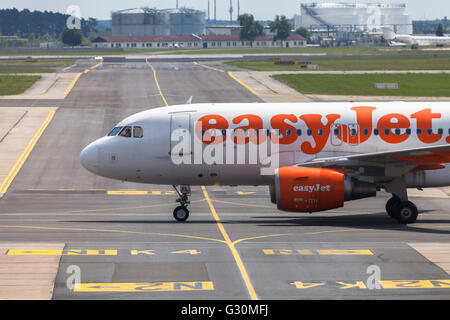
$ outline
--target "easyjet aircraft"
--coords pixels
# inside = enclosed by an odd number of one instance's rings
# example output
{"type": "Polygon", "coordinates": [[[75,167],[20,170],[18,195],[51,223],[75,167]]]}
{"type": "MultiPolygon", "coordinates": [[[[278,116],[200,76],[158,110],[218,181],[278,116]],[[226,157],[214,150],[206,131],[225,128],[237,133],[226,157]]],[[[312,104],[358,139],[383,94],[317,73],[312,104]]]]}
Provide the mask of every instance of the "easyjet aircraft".
{"type": "Polygon", "coordinates": [[[450,113],[448,103],[432,102],[398,102],[380,103],[363,103],[191,104],[153,109],[133,115],[119,123],[109,134],[86,147],[81,154],[81,163],[88,170],[98,175],[124,181],[173,185],[178,192],[180,205],[174,211],[175,220],[185,221],[189,215],[190,185],[268,185],[272,201],[281,210],[291,212],[317,212],[342,207],[346,201],[376,196],[376,192],[382,189],[393,195],[386,205],[386,212],[400,223],[414,223],[418,215],[417,207],[408,200],[407,188],[441,187],[450,185],[450,168],[445,167],[450,161],[450,113]]]}
{"type": "Polygon", "coordinates": [[[416,48],[419,46],[432,46],[434,45],[439,46],[450,45],[450,37],[440,36],[412,35],[399,35],[393,32],[390,27],[382,27],[383,35],[386,40],[396,42],[404,43],[411,46],[411,47],[416,48]]]}

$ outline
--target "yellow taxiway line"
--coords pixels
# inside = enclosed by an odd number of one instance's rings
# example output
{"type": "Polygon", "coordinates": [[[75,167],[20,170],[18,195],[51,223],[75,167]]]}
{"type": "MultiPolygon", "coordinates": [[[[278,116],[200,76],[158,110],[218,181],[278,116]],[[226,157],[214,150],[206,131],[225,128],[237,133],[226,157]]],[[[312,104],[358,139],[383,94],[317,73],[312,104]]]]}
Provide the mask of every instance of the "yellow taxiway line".
{"type": "Polygon", "coordinates": [[[204,68],[216,71],[223,73],[226,71],[219,69],[213,67],[198,63],[199,62],[193,62],[193,64],[204,68]]]}
{"type": "Polygon", "coordinates": [[[251,282],[246,269],[237,250],[236,250],[235,245],[231,240],[222,223],[207,192],[206,187],[202,186],[203,193],[212,214],[223,237],[233,256],[243,279],[251,299],[254,300],[259,300],[259,299],[251,282]]]}
{"type": "Polygon", "coordinates": [[[228,72],[228,75],[237,82],[244,87],[249,91],[256,96],[259,96],[259,94],[252,88],[237,78],[232,72],[228,72]]]}
{"type": "Polygon", "coordinates": [[[146,64],[152,69],[154,77],[155,83],[157,87],[159,94],[161,97],[165,106],[169,106],[165,97],[160,87],[155,68],[154,69],[153,65],[148,62],[148,59],[146,59],[146,64]]]}
{"type": "Polygon", "coordinates": [[[6,193],[12,182],[15,178],[29,156],[34,147],[41,136],[50,123],[53,118],[55,111],[50,109],[47,117],[33,137],[29,142],[27,146],[21,155],[12,168],[9,173],[0,186],[0,198],[6,193]]]}
{"type": "Polygon", "coordinates": [[[86,74],[90,71],[98,67],[103,64],[104,59],[103,58],[100,62],[89,69],[87,69],[83,72],[78,73],[72,82],[66,90],[65,93],[66,96],[69,95],[72,90],[83,74],[86,74]]]}

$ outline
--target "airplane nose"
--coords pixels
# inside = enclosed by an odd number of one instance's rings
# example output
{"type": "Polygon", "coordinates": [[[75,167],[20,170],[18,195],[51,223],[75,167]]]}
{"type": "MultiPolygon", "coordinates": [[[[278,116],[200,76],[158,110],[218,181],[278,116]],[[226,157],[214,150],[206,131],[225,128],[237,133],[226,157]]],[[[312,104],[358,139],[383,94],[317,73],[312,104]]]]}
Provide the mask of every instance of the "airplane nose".
{"type": "Polygon", "coordinates": [[[93,173],[98,174],[99,172],[99,150],[98,146],[93,145],[89,145],[81,152],[80,157],[80,161],[83,167],[87,169],[89,171],[93,173]]]}

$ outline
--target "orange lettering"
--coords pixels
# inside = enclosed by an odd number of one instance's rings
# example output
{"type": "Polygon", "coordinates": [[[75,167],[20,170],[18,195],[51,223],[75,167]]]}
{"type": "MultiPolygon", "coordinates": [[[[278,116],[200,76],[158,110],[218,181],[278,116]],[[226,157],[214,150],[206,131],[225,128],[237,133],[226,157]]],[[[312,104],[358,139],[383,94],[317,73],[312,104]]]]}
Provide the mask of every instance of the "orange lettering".
{"type": "Polygon", "coordinates": [[[428,134],[428,130],[433,128],[432,125],[432,119],[441,119],[441,113],[432,113],[430,108],[419,111],[411,115],[411,118],[417,119],[417,128],[423,131],[418,136],[419,140],[425,143],[435,143],[441,139],[442,135],[438,134],[428,134]]]}
{"type": "Polygon", "coordinates": [[[271,119],[271,128],[280,130],[280,134],[283,136],[279,138],[279,144],[290,144],[296,141],[297,138],[296,133],[296,128],[286,123],[285,120],[288,120],[294,123],[298,121],[296,116],[292,114],[286,115],[288,114],[282,114],[276,115],[271,119]],[[290,134],[287,133],[290,132],[290,134]]]}
{"type": "Polygon", "coordinates": [[[233,124],[240,124],[243,120],[248,120],[248,125],[239,127],[236,128],[238,136],[235,137],[234,138],[234,143],[238,145],[238,141],[245,141],[245,144],[248,144],[250,140],[253,144],[259,144],[265,141],[265,136],[259,134],[263,127],[263,121],[260,117],[255,115],[248,114],[246,115],[242,115],[237,117],[233,119],[233,124]],[[248,137],[245,137],[245,139],[241,139],[244,137],[237,138],[241,135],[244,135],[244,130],[248,130],[248,137]],[[258,130],[258,134],[255,133],[255,130],[258,130]]]}
{"type": "Polygon", "coordinates": [[[357,115],[357,121],[359,128],[359,142],[362,143],[368,140],[370,137],[372,133],[372,125],[373,127],[372,120],[372,112],[377,109],[374,107],[354,107],[350,109],[355,111],[357,115]],[[368,129],[368,135],[364,135],[364,129],[368,129]]]}
{"type": "Polygon", "coordinates": [[[335,121],[341,117],[340,115],[336,114],[331,114],[326,116],[328,121],[326,125],[323,125],[322,121],[322,115],[318,114],[312,114],[310,115],[304,115],[300,117],[306,124],[309,129],[312,130],[312,134],[315,144],[314,148],[310,142],[305,142],[301,145],[301,149],[304,153],[309,154],[316,154],[323,150],[330,134],[330,127],[335,121]]]}
{"type": "Polygon", "coordinates": [[[222,135],[223,134],[213,136],[211,133],[211,129],[223,130],[228,128],[228,121],[224,117],[217,115],[206,115],[199,119],[196,123],[196,135],[203,143],[208,144],[220,144],[226,140],[226,136],[222,135]]]}
{"type": "Polygon", "coordinates": [[[389,114],[382,117],[378,120],[379,135],[381,139],[388,143],[395,144],[403,142],[407,140],[409,136],[405,133],[397,135],[393,129],[405,129],[410,127],[410,122],[407,117],[401,114],[396,114],[392,113],[394,114],[389,114]],[[397,122],[393,122],[393,119],[397,119],[397,122]]]}

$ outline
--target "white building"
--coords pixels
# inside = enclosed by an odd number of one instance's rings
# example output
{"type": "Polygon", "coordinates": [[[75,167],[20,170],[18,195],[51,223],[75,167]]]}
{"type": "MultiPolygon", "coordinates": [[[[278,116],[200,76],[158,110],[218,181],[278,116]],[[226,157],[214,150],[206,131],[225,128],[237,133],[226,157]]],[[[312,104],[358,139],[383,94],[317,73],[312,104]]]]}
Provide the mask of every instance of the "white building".
{"type": "Polygon", "coordinates": [[[412,20],[406,12],[406,4],[391,4],[369,3],[329,3],[319,3],[301,4],[301,15],[295,18],[296,27],[302,26],[311,29],[317,29],[321,27],[330,26],[334,28],[354,31],[373,32],[380,32],[382,26],[390,26],[396,33],[403,34],[413,34],[412,20]]]}
{"type": "Polygon", "coordinates": [[[173,48],[246,48],[251,47],[255,48],[262,47],[289,47],[291,48],[306,47],[307,43],[305,39],[296,33],[290,35],[288,39],[281,41],[274,41],[274,35],[268,35],[257,37],[253,42],[241,40],[239,35],[216,35],[184,36],[157,36],[135,37],[118,36],[106,37],[99,37],[92,41],[92,48],[113,48],[136,49],[150,49],[173,48]]]}

